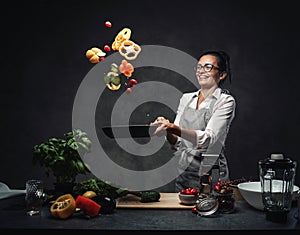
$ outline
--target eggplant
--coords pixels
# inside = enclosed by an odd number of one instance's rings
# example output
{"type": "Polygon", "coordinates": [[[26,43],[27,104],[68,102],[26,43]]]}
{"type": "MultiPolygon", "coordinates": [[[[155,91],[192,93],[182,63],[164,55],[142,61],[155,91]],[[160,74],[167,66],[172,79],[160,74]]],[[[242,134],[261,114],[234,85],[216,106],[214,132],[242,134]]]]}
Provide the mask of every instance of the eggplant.
{"type": "Polygon", "coordinates": [[[108,195],[97,195],[97,196],[90,198],[94,201],[100,205],[101,205],[101,207],[99,213],[100,214],[110,214],[114,213],[114,212],[116,208],[116,200],[112,197],[108,195]]]}

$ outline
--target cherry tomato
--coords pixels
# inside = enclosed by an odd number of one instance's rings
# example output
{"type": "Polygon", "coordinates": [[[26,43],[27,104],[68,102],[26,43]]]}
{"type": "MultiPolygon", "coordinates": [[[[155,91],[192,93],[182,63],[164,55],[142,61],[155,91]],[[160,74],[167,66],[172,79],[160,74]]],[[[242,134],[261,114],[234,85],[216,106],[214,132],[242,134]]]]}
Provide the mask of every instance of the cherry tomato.
{"type": "Polygon", "coordinates": [[[130,87],[133,87],[134,86],[138,83],[137,80],[133,79],[130,79],[129,83],[130,87]]]}
{"type": "Polygon", "coordinates": [[[197,214],[198,213],[197,210],[196,206],[192,208],[192,213],[197,214]]]}
{"type": "Polygon", "coordinates": [[[221,188],[220,189],[220,185],[214,185],[214,190],[217,192],[219,192],[221,188]]]}
{"type": "Polygon", "coordinates": [[[110,52],[111,49],[110,48],[107,44],[106,46],[105,44],[104,49],[106,52],[110,52]]]}
{"type": "Polygon", "coordinates": [[[230,184],[226,181],[220,181],[214,184],[214,191],[216,191],[216,192],[224,194],[232,192],[234,190],[228,185],[230,184]]]}
{"type": "Polygon", "coordinates": [[[198,190],[194,188],[192,188],[191,191],[192,194],[197,194],[198,192],[198,190]]]}
{"type": "Polygon", "coordinates": [[[180,194],[186,194],[186,189],[182,189],[180,192],[180,194]]]}
{"type": "Polygon", "coordinates": [[[105,25],[107,28],[111,28],[112,27],[112,23],[108,21],[107,22],[106,20],[105,25]]]}

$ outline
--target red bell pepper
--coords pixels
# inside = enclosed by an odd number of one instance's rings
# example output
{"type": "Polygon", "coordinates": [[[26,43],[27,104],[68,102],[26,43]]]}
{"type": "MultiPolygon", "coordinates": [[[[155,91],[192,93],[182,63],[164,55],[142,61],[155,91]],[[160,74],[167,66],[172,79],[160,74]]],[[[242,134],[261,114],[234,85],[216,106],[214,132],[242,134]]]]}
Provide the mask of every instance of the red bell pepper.
{"type": "Polygon", "coordinates": [[[80,195],[78,195],[75,202],[76,203],[76,207],[81,209],[83,211],[89,216],[92,217],[94,217],[98,215],[101,208],[101,205],[100,205],[91,199],[89,198],[84,197],[80,195]]]}

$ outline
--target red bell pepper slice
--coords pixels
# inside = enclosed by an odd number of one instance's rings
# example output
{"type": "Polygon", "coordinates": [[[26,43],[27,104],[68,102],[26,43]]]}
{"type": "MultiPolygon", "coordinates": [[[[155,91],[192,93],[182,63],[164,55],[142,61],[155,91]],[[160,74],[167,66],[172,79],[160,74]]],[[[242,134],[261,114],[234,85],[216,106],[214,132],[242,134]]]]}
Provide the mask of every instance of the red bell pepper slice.
{"type": "Polygon", "coordinates": [[[81,209],[83,211],[89,216],[92,217],[94,217],[98,215],[101,208],[101,205],[100,205],[91,199],[89,198],[84,197],[80,195],[78,195],[75,202],[76,203],[76,207],[81,209]]]}

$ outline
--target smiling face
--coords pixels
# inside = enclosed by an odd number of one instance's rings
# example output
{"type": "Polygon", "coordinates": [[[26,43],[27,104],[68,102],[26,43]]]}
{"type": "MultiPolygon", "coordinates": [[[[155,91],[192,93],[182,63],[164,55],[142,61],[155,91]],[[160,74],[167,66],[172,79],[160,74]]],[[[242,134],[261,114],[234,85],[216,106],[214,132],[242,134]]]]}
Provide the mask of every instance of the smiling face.
{"type": "Polygon", "coordinates": [[[216,57],[212,55],[204,55],[199,59],[196,74],[196,76],[200,85],[202,89],[209,89],[213,87],[217,87],[220,81],[226,77],[226,73],[225,71],[221,72],[220,71],[219,69],[217,57],[216,57]]]}

